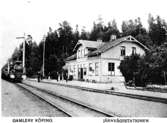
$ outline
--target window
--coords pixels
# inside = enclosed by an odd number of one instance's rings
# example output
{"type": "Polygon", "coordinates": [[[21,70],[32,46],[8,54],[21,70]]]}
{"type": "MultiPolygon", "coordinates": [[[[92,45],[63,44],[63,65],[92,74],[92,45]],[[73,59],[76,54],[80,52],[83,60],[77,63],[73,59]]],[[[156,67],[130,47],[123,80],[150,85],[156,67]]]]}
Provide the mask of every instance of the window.
{"type": "Polygon", "coordinates": [[[82,48],[82,59],[84,55],[84,50],[82,48]]]}
{"type": "Polygon", "coordinates": [[[78,73],[80,69],[78,68],[80,68],[78,64],[77,67],[78,73]]]}
{"type": "Polygon", "coordinates": [[[99,72],[99,63],[97,61],[95,64],[95,75],[98,75],[99,74],[98,70],[99,72]]]}
{"type": "Polygon", "coordinates": [[[82,53],[83,50],[81,50],[80,53],[81,54],[80,56],[82,59],[83,54],[82,53]]]}
{"type": "Polygon", "coordinates": [[[78,50],[78,58],[81,58],[81,50],[78,50]]]}
{"type": "Polygon", "coordinates": [[[86,54],[86,49],[84,49],[84,57],[86,54]]]}
{"type": "Polygon", "coordinates": [[[83,64],[83,75],[86,75],[86,66],[87,65],[83,64]]]}
{"type": "Polygon", "coordinates": [[[87,49],[84,50],[84,55],[88,54],[87,53],[87,49]]]}
{"type": "Polygon", "coordinates": [[[81,58],[85,57],[84,56],[84,49],[81,49],[81,58]]]}
{"type": "Polygon", "coordinates": [[[85,76],[86,74],[86,70],[87,72],[86,68],[83,68],[83,72],[85,76]]]}
{"type": "Polygon", "coordinates": [[[113,63],[108,63],[108,71],[115,71],[115,64],[113,63]]]}
{"type": "Polygon", "coordinates": [[[70,68],[70,72],[73,73],[73,69],[71,64],[70,68]]]}
{"type": "Polygon", "coordinates": [[[132,47],[132,54],[136,54],[136,47],[132,47]]]}
{"type": "Polygon", "coordinates": [[[77,58],[79,58],[79,51],[77,51],[77,58]]]}
{"type": "Polygon", "coordinates": [[[75,69],[73,71],[75,76],[76,70],[75,64],[73,67],[75,69]]]}
{"type": "Polygon", "coordinates": [[[125,46],[121,46],[121,56],[125,56],[126,54],[126,50],[125,46]]]}
{"type": "Polygon", "coordinates": [[[85,49],[83,49],[83,58],[85,55],[85,49]]]}
{"type": "Polygon", "coordinates": [[[92,64],[93,63],[89,63],[89,71],[93,71],[92,64]]]}

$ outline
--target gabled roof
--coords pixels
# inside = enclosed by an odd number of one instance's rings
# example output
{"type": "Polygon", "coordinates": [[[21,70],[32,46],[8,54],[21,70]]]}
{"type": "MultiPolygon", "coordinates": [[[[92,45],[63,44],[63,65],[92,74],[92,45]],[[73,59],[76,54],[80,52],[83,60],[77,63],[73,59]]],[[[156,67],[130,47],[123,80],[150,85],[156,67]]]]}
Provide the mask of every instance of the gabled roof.
{"type": "Polygon", "coordinates": [[[147,47],[135,39],[135,38],[131,36],[128,36],[124,37],[117,39],[113,41],[111,41],[107,43],[106,43],[98,48],[98,49],[94,51],[87,54],[87,56],[93,56],[98,55],[104,52],[117,45],[121,43],[127,41],[125,42],[130,42],[137,43],[138,44],[146,50],[149,50],[147,47]]]}
{"type": "MultiPolygon", "coordinates": [[[[127,36],[125,37],[124,37],[117,39],[113,41],[107,42],[108,43],[93,41],[83,40],[79,40],[74,49],[74,50],[82,45],[85,47],[86,47],[91,50],[92,49],[92,51],[91,51],[87,54],[85,55],[89,57],[96,56],[100,55],[100,54],[105,52],[111,48],[114,47],[123,42],[130,42],[135,43],[142,47],[143,49],[148,50],[150,50],[147,47],[135,39],[135,38],[131,36],[127,36]]],[[[75,54],[71,56],[66,59],[67,61],[71,60],[75,60],[77,56],[76,54],[75,54]]]]}
{"type": "Polygon", "coordinates": [[[74,50],[78,48],[78,47],[82,45],[83,46],[87,48],[95,48],[96,49],[102,45],[106,44],[104,42],[100,42],[87,40],[79,40],[75,47],[74,46],[74,50]]]}

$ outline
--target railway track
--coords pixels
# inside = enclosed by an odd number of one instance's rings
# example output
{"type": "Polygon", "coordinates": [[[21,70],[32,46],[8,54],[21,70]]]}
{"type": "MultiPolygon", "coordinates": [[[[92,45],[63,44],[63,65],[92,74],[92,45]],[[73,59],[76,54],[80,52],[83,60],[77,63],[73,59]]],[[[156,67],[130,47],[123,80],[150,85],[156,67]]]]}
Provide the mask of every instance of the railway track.
{"type": "Polygon", "coordinates": [[[72,88],[74,88],[87,91],[91,92],[102,93],[112,95],[121,96],[130,98],[142,100],[156,102],[160,103],[167,104],[167,99],[159,97],[153,97],[141,95],[135,94],[131,94],[119,92],[116,92],[108,90],[102,90],[90,88],[85,87],[81,87],[73,85],[66,85],[62,84],[58,83],[60,84],[55,83],[43,82],[39,82],[42,83],[54,85],[56,85],[72,88]]]}
{"type": "Polygon", "coordinates": [[[72,117],[84,116],[99,117],[112,117],[117,116],[117,115],[103,111],[100,109],[96,108],[84,103],[68,97],[61,95],[57,94],[54,92],[47,90],[41,89],[24,83],[17,83],[17,85],[25,89],[33,94],[37,96],[48,103],[61,111],[67,115],[67,116],[72,117]]]}

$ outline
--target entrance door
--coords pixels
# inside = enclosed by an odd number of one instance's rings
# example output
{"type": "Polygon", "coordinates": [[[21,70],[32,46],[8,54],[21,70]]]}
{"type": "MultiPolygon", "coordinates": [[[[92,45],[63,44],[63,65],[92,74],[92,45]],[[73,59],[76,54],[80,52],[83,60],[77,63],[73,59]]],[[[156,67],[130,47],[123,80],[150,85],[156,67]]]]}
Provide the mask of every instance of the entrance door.
{"type": "Polygon", "coordinates": [[[83,68],[80,68],[80,79],[83,79],[83,68]]]}

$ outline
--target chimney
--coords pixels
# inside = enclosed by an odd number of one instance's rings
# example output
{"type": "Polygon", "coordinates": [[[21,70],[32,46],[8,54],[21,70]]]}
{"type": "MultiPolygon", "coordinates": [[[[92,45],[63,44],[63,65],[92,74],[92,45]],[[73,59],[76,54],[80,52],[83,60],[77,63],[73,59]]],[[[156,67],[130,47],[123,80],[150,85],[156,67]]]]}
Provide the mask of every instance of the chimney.
{"type": "Polygon", "coordinates": [[[110,41],[112,41],[116,40],[116,35],[112,34],[110,37],[110,41]]]}

